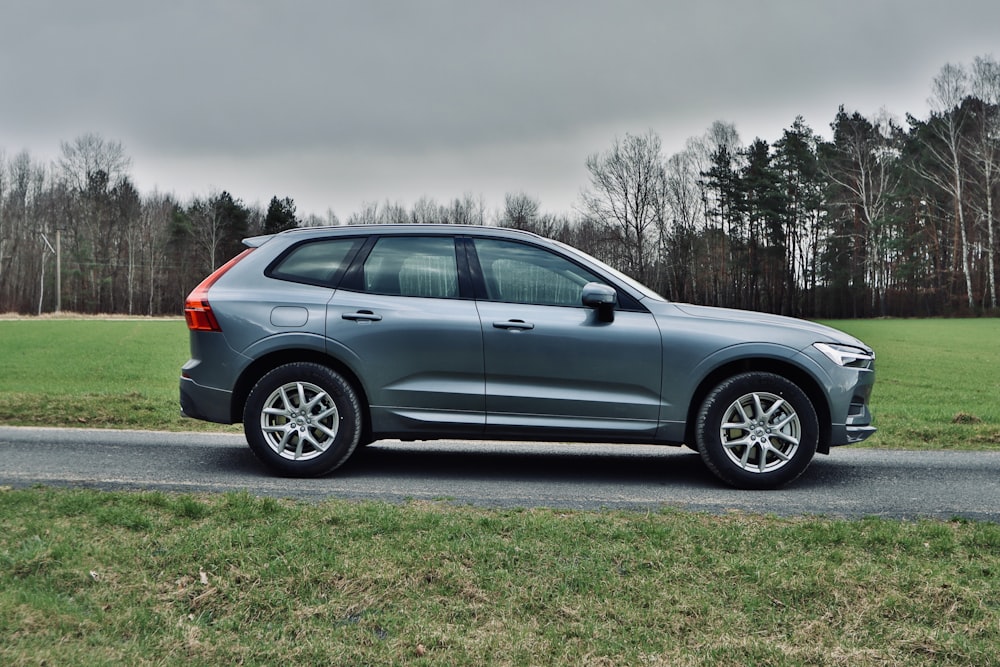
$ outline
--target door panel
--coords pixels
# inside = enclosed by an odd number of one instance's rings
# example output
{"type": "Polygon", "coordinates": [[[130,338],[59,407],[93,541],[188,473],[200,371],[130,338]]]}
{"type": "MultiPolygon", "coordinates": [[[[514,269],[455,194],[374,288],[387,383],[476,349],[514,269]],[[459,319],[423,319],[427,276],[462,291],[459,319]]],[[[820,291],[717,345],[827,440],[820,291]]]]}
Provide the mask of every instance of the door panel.
{"type": "Polygon", "coordinates": [[[481,279],[478,307],[483,329],[486,382],[487,431],[499,435],[528,435],[540,428],[567,429],[578,437],[650,437],[655,433],[660,412],[661,350],[659,330],[652,315],[644,311],[617,311],[610,322],[596,311],[581,304],[585,284],[607,280],[588,268],[556,252],[525,243],[494,239],[473,239],[474,264],[481,279]]]}
{"type": "Polygon", "coordinates": [[[660,406],[661,352],[659,330],[649,313],[618,312],[612,323],[600,322],[595,311],[585,308],[480,302],[485,357],[487,425],[500,431],[540,428],[567,428],[581,431],[653,433],[656,429],[660,406]]]}
{"type": "Polygon", "coordinates": [[[351,358],[363,380],[374,420],[386,419],[392,430],[407,427],[419,428],[419,422],[474,424],[484,424],[484,391],[482,337],[478,314],[474,301],[352,293],[340,290],[329,303],[327,318],[327,337],[343,358],[351,358]]]}

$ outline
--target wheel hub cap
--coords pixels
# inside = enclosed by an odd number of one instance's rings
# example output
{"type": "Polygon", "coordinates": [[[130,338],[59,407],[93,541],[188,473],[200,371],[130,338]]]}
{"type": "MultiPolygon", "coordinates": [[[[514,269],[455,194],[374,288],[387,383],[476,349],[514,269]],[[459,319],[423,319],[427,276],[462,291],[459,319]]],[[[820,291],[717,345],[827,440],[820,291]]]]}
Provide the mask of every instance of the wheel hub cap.
{"type": "Polygon", "coordinates": [[[798,448],[801,437],[801,422],[793,407],[779,395],[763,392],[753,392],[745,395],[733,402],[725,412],[720,432],[724,451],[731,461],[747,472],[758,473],[772,472],[783,467],[791,460],[798,448]]]}
{"type": "Polygon", "coordinates": [[[284,458],[295,460],[307,460],[320,455],[335,442],[339,426],[340,416],[332,397],[318,385],[306,382],[292,382],[279,387],[266,400],[260,417],[261,427],[268,445],[273,451],[284,458]]]}

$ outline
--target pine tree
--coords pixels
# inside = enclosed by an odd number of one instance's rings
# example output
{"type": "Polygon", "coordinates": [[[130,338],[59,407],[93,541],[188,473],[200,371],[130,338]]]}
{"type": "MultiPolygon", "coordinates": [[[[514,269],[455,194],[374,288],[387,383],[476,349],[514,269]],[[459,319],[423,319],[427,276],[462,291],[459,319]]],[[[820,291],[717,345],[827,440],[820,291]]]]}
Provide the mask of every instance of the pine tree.
{"type": "Polygon", "coordinates": [[[299,226],[299,222],[296,216],[296,207],[292,199],[287,197],[279,200],[275,195],[271,200],[263,224],[263,230],[264,234],[273,234],[299,226]]]}

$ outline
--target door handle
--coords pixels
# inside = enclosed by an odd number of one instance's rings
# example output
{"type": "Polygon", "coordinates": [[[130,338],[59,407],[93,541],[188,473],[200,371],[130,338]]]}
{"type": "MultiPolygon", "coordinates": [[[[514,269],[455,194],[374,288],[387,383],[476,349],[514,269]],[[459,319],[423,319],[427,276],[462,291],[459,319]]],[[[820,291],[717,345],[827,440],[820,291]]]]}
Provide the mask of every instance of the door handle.
{"type": "Polygon", "coordinates": [[[370,310],[360,310],[353,313],[346,313],[342,314],[342,319],[347,320],[365,322],[380,321],[383,317],[370,310]]]}
{"type": "Polygon", "coordinates": [[[534,325],[518,319],[513,319],[506,321],[499,321],[493,322],[493,328],[516,331],[522,331],[534,329],[534,325]]]}

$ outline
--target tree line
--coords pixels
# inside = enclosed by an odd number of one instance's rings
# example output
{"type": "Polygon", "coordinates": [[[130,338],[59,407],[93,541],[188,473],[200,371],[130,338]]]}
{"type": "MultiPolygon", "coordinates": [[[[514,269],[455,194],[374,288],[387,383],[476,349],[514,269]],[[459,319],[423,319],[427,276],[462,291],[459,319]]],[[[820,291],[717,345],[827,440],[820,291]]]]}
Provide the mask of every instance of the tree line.
{"type": "Polygon", "coordinates": [[[744,147],[732,126],[716,122],[704,136],[690,140],[684,151],[665,159],[657,134],[627,135],[607,151],[588,158],[590,182],[582,198],[586,223],[607,238],[597,246],[600,255],[673,299],[811,317],[936,316],[996,312],[998,305],[996,266],[1000,164],[1000,65],[992,58],[976,58],[971,67],[946,65],[933,80],[928,119],[906,116],[906,128],[883,112],[872,118],[840,108],[831,124],[832,138],[824,141],[799,118],[772,145],[759,138],[744,147]]]}
{"type": "MultiPolygon", "coordinates": [[[[587,157],[588,180],[575,211],[544,214],[539,200],[522,192],[507,194],[500,209],[490,210],[483,198],[468,193],[443,204],[425,196],[410,207],[390,201],[371,203],[346,218],[345,224],[418,223],[492,224],[530,230],[574,245],[641,280],[672,300],[751,309],[807,317],[940,316],[997,313],[997,245],[1000,185],[1000,64],[991,57],[979,57],[970,65],[945,65],[931,83],[930,116],[899,121],[882,112],[870,118],[841,107],[830,124],[831,136],[825,140],[799,117],[772,144],[759,137],[744,145],[733,125],[718,121],[674,155],[664,155],[661,138],[653,131],[616,138],[607,150],[587,157]]],[[[241,238],[295,227],[341,224],[335,215],[298,217],[293,200],[274,196],[266,209],[245,203],[223,190],[179,202],[173,195],[137,192],[129,176],[130,160],[121,144],[89,133],[61,146],[61,157],[51,165],[39,164],[25,151],[9,158],[0,150],[0,312],[37,313],[59,309],[86,313],[177,314],[187,294],[202,277],[240,250],[241,238]]]]}

